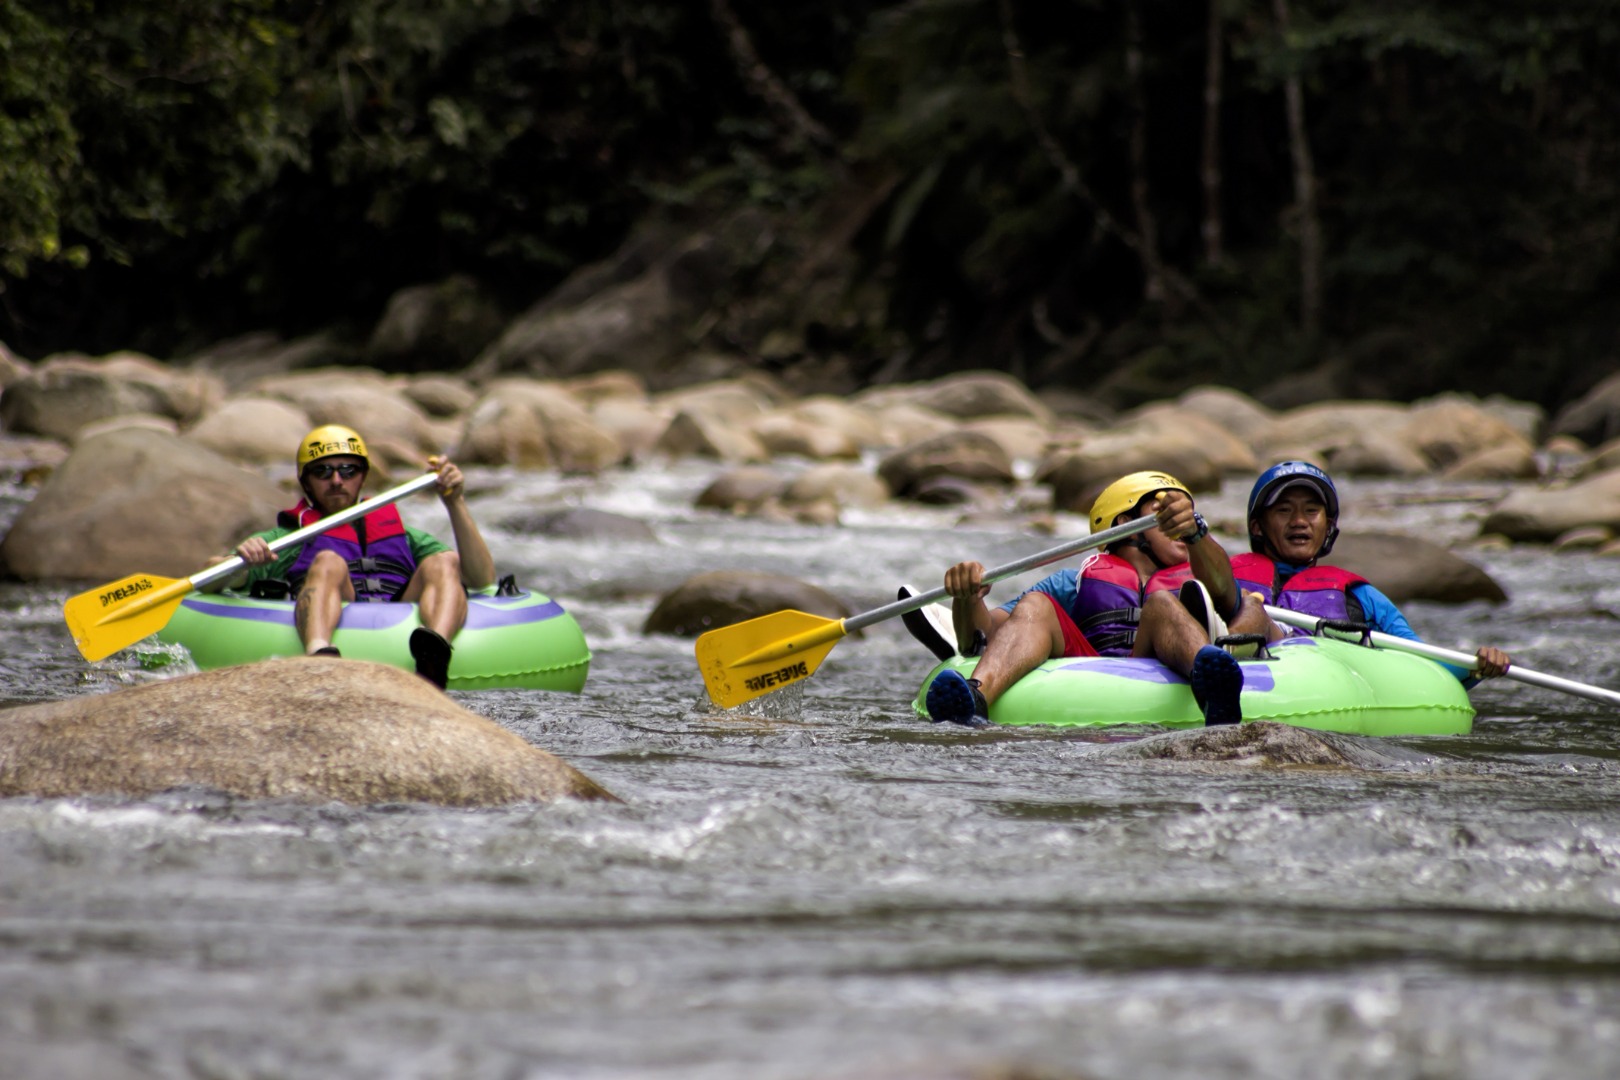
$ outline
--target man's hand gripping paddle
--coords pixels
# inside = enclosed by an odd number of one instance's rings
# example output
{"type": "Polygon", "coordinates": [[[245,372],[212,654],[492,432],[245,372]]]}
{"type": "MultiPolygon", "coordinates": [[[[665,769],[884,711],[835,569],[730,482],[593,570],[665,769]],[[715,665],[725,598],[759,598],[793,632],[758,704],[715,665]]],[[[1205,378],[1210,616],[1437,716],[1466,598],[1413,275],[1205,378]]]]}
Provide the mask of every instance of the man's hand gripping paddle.
{"type": "MultiPolygon", "coordinates": [[[[838,641],[852,632],[920,608],[950,595],[941,587],[841,620],[829,619],[794,610],[786,610],[710,631],[698,637],[695,647],[697,661],[711,700],[727,709],[811,676],[838,641]]],[[[1048,564],[1081,551],[1103,547],[1146,531],[1157,523],[1155,516],[1148,515],[1110,529],[1078,539],[988,571],[982,580],[987,584],[1048,564]]]]}
{"type": "MultiPolygon", "coordinates": [[[[1503,677],[1536,686],[1587,698],[1613,706],[1620,706],[1620,693],[1610,690],[1511,665],[1503,677]]],[[[1367,631],[1366,637],[1370,645],[1413,654],[1470,670],[1478,669],[1477,656],[1375,631],[1367,631]]],[[[1327,620],[1268,605],[1264,610],[1277,623],[1301,628],[1316,634],[1335,630],[1332,626],[1323,626],[1327,620]]],[[[1360,637],[1360,633],[1348,632],[1346,636],[1360,637]]]]}
{"type": "MultiPolygon", "coordinates": [[[[97,661],[163,629],[184,597],[197,589],[235,574],[245,563],[236,555],[186,579],[170,579],[142,572],[77,595],[65,601],[64,618],[78,648],[87,661],[97,661]]],[[[436,485],[438,473],[428,472],[416,478],[280,538],[268,545],[274,553],[368,514],[379,507],[436,485]]]]}

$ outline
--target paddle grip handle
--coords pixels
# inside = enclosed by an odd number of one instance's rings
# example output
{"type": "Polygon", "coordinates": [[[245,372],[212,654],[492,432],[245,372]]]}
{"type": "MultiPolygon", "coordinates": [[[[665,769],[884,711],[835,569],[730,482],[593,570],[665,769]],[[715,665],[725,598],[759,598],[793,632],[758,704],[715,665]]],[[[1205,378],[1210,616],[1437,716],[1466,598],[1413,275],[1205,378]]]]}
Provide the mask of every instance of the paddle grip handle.
{"type": "MultiPolygon", "coordinates": [[[[983,578],[984,583],[989,584],[1048,564],[1078,552],[1106,546],[1146,531],[1157,525],[1157,519],[1151,514],[1121,525],[1068,542],[987,571],[983,578]]],[[[947,598],[950,594],[942,586],[842,620],[846,632],[853,632],[885,620],[922,608],[928,604],[947,598]]]]}
{"type": "MultiPolygon", "coordinates": [[[[346,509],[324,517],[313,523],[270,542],[269,547],[273,553],[302,543],[309,538],[363,517],[379,507],[395,501],[437,484],[436,472],[426,472],[417,477],[371,498],[365,499],[346,509]]],[[[191,576],[188,580],[193,588],[198,588],[233,575],[246,564],[240,556],[233,557],[191,576]]]]}
{"type": "MultiPolygon", "coordinates": [[[[1523,683],[1587,698],[1613,706],[1620,706],[1620,693],[1556,676],[1515,666],[1510,666],[1504,677],[1523,683]]],[[[1477,670],[1479,660],[1473,655],[1376,631],[1368,631],[1368,639],[1374,645],[1461,667],[1471,671],[1477,670]]],[[[1268,605],[1265,612],[1276,622],[1305,629],[1316,635],[1326,620],[1268,605]]]]}

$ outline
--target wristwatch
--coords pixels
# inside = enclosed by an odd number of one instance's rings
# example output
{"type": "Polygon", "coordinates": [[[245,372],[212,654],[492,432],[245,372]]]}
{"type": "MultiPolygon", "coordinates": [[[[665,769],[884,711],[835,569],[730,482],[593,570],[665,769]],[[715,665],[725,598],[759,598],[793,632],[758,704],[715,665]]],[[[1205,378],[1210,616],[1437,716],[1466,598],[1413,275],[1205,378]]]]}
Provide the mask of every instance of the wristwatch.
{"type": "Polygon", "coordinates": [[[1180,538],[1185,545],[1194,545],[1209,534],[1209,528],[1205,519],[1200,513],[1194,511],[1193,516],[1196,528],[1192,533],[1180,538]]]}

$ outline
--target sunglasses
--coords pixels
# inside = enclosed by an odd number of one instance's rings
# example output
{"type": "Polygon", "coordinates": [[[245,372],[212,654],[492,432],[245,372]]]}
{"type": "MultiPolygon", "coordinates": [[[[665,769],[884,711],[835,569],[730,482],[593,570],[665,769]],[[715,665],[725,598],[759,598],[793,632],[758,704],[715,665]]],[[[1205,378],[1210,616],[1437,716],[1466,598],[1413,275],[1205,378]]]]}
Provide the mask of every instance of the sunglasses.
{"type": "Polygon", "coordinates": [[[339,464],[312,464],[306,469],[307,473],[317,479],[323,480],[331,478],[335,473],[344,480],[351,479],[365,471],[365,466],[351,463],[339,464]]]}

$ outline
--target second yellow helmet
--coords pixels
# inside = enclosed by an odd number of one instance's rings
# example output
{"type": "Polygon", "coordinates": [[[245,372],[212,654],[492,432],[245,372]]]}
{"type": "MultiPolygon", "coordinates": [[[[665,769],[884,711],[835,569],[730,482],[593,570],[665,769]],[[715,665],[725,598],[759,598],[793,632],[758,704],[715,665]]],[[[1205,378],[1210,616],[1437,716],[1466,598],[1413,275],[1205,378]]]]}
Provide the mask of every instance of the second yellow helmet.
{"type": "Polygon", "coordinates": [[[1161,491],[1171,489],[1179,490],[1191,497],[1191,491],[1176,478],[1167,473],[1146,471],[1129,474],[1111,484],[1101,492],[1092,505],[1089,516],[1091,533],[1096,533],[1109,528],[1119,514],[1131,511],[1145,498],[1161,491]]]}
{"type": "Polygon", "coordinates": [[[337,455],[351,455],[360,457],[369,464],[369,456],[364,442],[356,431],[343,425],[329,424],[312,429],[302,440],[297,451],[296,465],[300,476],[306,466],[320,458],[337,455]]]}

